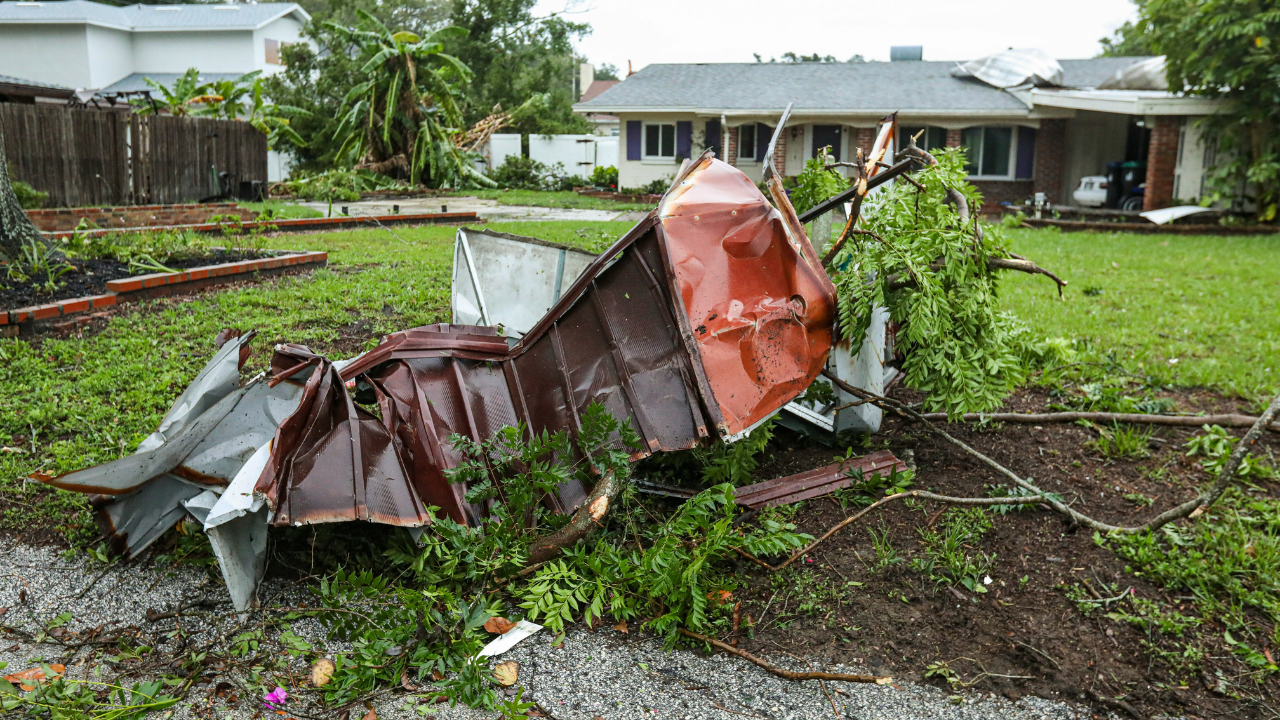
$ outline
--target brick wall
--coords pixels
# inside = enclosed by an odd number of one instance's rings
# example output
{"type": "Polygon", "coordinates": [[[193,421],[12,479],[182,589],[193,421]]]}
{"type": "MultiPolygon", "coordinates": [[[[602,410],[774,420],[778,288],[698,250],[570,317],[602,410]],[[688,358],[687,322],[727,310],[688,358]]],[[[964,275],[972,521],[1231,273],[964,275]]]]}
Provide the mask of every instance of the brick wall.
{"type": "Polygon", "coordinates": [[[980,211],[984,213],[997,214],[1001,212],[1000,205],[1005,202],[1020,205],[1027,199],[1033,197],[1033,180],[1002,181],[982,180],[971,180],[970,183],[976,187],[983,197],[982,206],[980,211]]]}
{"type": "Polygon", "coordinates": [[[946,147],[950,148],[962,146],[962,129],[947,129],[946,142],[946,147]]]}
{"type": "Polygon", "coordinates": [[[773,159],[773,165],[780,175],[786,176],[786,155],[788,134],[784,127],[778,134],[778,139],[774,148],[773,159]]]}
{"type": "Polygon", "coordinates": [[[736,166],[737,162],[738,129],[737,125],[729,128],[726,134],[725,151],[725,155],[722,159],[731,165],[736,166]]]}
{"type": "MultiPolygon", "coordinates": [[[[869,153],[874,145],[876,133],[876,128],[871,128],[859,127],[854,129],[854,148],[860,148],[864,154],[869,153]]],[[[850,149],[850,155],[852,156],[856,149],[850,149]]]]}
{"type": "Polygon", "coordinates": [[[1062,185],[1065,166],[1065,148],[1066,120],[1043,120],[1036,136],[1033,176],[1034,180],[1032,192],[1044,192],[1049,203],[1060,204],[1066,201],[1062,185]]]}
{"type": "Polygon", "coordinates": [[[1181,118],[1168,116],[1158,116],[1150,136],[1147,164],[1146,184],[1143,209],[1147,211],[1168,207],[1172,204],[1174,180],[1178,151],[1178,146],[1181,118]]]}
{"type": "Polygon", "coordinates": [[[25,211],[39,230],[47,232],[70,231],[76,229],[82,220],[87,220],[96,228],[121,228],[202,224],[214,216],[236,215],[243,220],[250,220],[257,216],[258,212],[237,206],[233,203],[127,206],[100,208],[66,208],[29,210],[25,211]]]}

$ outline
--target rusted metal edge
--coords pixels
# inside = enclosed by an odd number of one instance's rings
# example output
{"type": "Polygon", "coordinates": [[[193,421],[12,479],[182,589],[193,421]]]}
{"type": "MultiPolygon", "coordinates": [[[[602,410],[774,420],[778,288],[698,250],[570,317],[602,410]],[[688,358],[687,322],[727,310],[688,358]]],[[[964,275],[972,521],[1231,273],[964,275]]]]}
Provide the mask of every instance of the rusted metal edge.
{"type": "Polygon", "coordinates": [[[822,496],[851,485],[856,479],[849,474],[861,470],[863,479],[878,476],[887,477],[892,471],[905,472],[908,467],[888,450],[881,450],[863,457],[837,463],[821,468],[738,488],[735,495],[738,502],[752,509],[789,504],[822,496]]]}

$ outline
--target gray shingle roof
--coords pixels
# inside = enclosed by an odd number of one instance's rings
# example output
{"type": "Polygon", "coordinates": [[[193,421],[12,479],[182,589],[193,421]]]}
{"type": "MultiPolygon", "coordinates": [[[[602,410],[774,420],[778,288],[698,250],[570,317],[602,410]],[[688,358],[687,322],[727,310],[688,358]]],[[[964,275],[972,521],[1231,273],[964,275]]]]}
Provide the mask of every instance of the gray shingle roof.
{"type": "Polygon", "coordinates": [[[56,84],[45,82],[38,82],[4,75],[0,75],[0,84],[17,85],[35,88],[65,90],[70,90],[72,89],[56,84]]]}
{"type": "MultiPolygon", "coordinates": [[[[771,63],[651,64],[593,99],[574,106],[578,111],[620,111],[649,109],[723,111],[776,111],[794,101],[796,112],[812,111],[919,112],[939,111],[988,113],[993,112],[1027,113],[1027,107],[1013,95],[975,80],[951,77],[955,62],[901,62],[777,64],[771,63]]],[[[1141,58],[1100,58],[1062,61],[1065,85],[1092,87],[1122,67],[1141,58]]]]}
{"type": "MultiPolygon", "coordinates": [[[[154,91],[152,87],[144,81],[147,77],[165,87],[172,87],[176,80],[181,77],[182,73],[134,73],[97,91],[100,95],[121,92],[154,91]]],[[[201,72],[198,78],[203,82],[210,82],[240,78],[244,73],[209,73],[201,72]]]]}
{"type": "Polygon", "coordinates": [[[280,17],[297,11],[304,20],[310,18],[296,3],[271,3],[226,5],[208,4],[110,6],[88,0],[39,0],[32,2],[0,1],[0,24],[27,23],[82,23],[135,31],[180,30],[213,30],[256,29],[280,17]]]}

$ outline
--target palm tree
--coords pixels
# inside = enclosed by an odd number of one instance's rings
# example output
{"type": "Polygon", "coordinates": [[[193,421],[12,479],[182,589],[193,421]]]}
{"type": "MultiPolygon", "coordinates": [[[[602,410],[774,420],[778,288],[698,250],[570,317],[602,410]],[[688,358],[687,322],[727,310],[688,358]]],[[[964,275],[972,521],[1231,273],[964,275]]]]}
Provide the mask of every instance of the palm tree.
{"type": "Polygon", "coordinates": [[[262,78],[256,78],[253,83],[247,108],[247,121],[268,137],[268,149],[274,149],[279,140],[283,138],[300,147],[306,145],[305,141],[292,127],[286,115],[307,116],[311,113],[304,109],[292,106],[267,102],[264,93],[264,87],[262,78]]]}
{"type": "Polygon", "coordinates": [[[433,187],[456,187],[472,183],[493,186],[493,182],[476,171],[464,153],[456,147],[451,138],[464,127],[453,84],[467,81],[472,72],[458,59],[443,52],[444,40],[466,36],[466,29],[446,26],[426,38],[404,31],[393,33],[367,12],[356,10],[362,21],[354,29],[327,22],[326,26],[355,46],[360,58],[366,60],[361,71],[370,78],[350,89],[345,99],[344,114],[334,136],[343,141],[339,156],[354,161],[356,169],[365,169],[433,187]]]}

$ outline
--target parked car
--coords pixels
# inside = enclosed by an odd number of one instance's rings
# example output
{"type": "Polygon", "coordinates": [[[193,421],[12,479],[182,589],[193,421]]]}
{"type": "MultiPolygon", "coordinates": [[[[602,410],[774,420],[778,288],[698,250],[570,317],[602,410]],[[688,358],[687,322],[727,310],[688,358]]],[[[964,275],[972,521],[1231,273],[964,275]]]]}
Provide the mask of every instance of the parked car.
{"type": "Polygon", "coordinates": [[[1081,178],[1079,187],[1073,193],[1073,198],[1077,204],[1087,207],[1102,207],[1106,204],[1108,183],[1106,176],[1087,176],[1081,178]]]}

